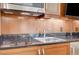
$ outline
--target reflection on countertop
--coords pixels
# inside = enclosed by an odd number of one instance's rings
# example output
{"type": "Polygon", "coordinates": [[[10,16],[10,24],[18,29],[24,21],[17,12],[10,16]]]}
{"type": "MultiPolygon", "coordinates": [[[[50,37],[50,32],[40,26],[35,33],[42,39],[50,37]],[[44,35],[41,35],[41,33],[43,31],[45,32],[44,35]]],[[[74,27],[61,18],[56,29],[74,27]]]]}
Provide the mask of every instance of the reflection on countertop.
{"type": "Polygon", "coordinates": [[[44,37],[44,34],[16,34],[2,35],[0,37],[0,48],[6,48],[19,47],[26,46],[37,45],[50,44],[57,43],[68,42],[79,41],[79,33],[72,33],[72,37],[70,33],[46,33],[46,37],[44,37]]]}

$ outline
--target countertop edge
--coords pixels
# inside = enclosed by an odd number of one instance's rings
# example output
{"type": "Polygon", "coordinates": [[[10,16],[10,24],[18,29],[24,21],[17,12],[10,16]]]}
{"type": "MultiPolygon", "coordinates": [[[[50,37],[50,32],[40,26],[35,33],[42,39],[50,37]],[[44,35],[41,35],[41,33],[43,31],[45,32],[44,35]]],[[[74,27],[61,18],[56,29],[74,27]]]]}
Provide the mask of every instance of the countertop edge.
{"type": "Polygon", "coordinates": [[[48,45],[57,44],[68,43],[75,42],[79,42],[79,40],[74,40],[76,41],[71,41],[59,42],[50,43],[38,44],[25,46],[15,47],[10,47],[4,48],[0,48],[0,50],[6,50],[11,49],[24,48],[36,46],[41,46],[45,45],[43,46],[48,45]]]}

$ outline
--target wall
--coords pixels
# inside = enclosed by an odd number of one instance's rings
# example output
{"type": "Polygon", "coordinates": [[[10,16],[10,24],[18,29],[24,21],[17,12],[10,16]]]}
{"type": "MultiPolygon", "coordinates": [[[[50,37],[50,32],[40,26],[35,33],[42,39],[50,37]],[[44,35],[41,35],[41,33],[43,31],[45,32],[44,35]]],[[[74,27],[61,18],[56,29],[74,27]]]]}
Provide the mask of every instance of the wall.
{"type": "Polygon", "coordinates": [[[5,16],[5,13],[2,17],[2,25],[1,23],[2,27],[1,26],[2,30],[2,34],[20,34],[33,33],[43,33],[44,31],[48,33],[53,32],[69,32],[73,31],[74,33],[75,29],[74,31],[74,27],[78,27],[78,30],[77,30],[79,33],[79,28],[78,24],[79,26],[79,21],[74,20],[76,21],[74,21],[70,19],[69,21],[67,18],[67,20],[55,18],[48,19],[42,20],[37,19],[33,17],[26,16],[22,16],[10,15],[6,14],[5,16]]]}

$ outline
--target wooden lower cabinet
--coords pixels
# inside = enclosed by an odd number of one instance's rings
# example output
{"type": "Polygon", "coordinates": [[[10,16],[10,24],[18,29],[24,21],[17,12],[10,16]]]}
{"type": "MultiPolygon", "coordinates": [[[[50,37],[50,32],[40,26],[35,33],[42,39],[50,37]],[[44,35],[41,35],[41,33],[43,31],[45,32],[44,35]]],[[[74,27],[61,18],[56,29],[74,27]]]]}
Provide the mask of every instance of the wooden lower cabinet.
{"type": "Polygon", "coordinates": [[[0,55],[39,55],[39,51],[38,47],[30,47],[28,48],[20,48],[12,49],[4,50],[0,50],[0,55]]]}
{"type": "Polygon", "coordinates": [[[20,48],[12,49],[4,50],[0,50],[0,55],[69,55],[70,53],[70,45],[67,43],[61,43],[63,44],[59,44],[47,45],[43,46],[31,47],[27,48],[29,47],[25,48],[20,48]]]}
{"type": "Polygon", "coordinates": [[[70,45],[67,43],[63,43],[65,44],[60,44],[48,45],[43,47],[42,50],[43,53],[41,54],[48,55],[69,55],[70,53],[70,45]]]}

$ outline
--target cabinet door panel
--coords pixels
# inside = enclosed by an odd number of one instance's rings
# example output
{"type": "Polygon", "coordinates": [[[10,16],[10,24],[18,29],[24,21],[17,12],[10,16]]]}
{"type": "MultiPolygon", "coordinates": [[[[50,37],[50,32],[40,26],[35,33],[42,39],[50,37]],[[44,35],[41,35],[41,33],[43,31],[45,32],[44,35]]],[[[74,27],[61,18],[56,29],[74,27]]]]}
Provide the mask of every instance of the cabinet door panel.
{"type": "Polygon", "coordinates": [[[48,55],[68,55],[69,53],[69,48],[70,50],[69,45],[70,44],[57,44],[55,45],[51,45],[44,47],[44,51],[45,53],[43,54],[48,55]]]}
{"type": "Polygon", "coordinates": [[[12,49],[4,50],[0,50],[0,55],[37,55],[38,53],[38,48],[36,47],[33,47],[29,48],[20,48],[12,49]]]}

